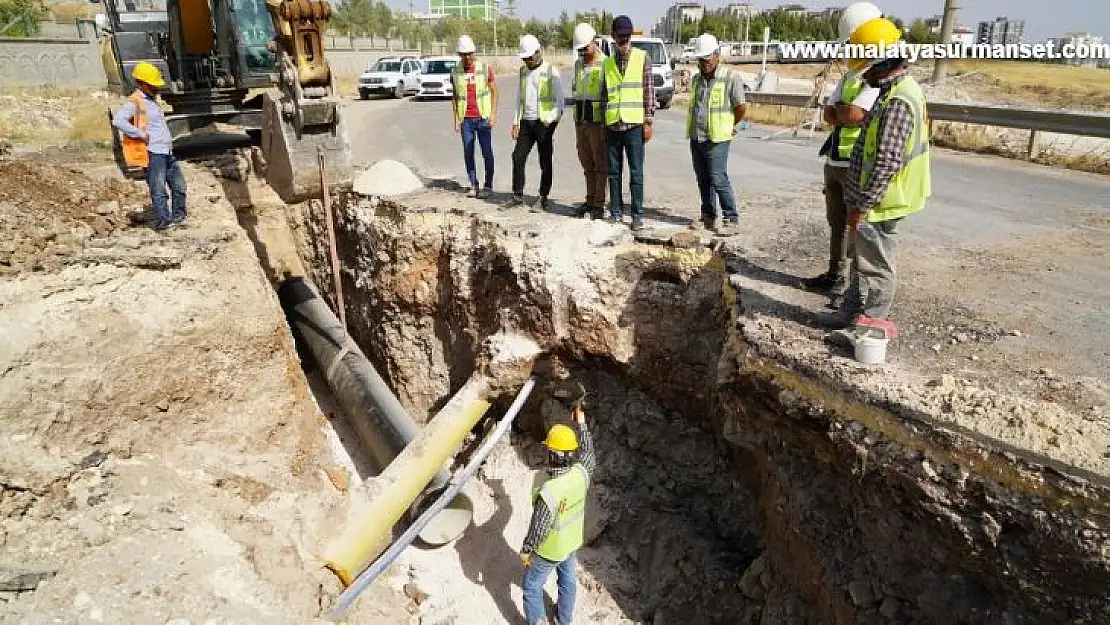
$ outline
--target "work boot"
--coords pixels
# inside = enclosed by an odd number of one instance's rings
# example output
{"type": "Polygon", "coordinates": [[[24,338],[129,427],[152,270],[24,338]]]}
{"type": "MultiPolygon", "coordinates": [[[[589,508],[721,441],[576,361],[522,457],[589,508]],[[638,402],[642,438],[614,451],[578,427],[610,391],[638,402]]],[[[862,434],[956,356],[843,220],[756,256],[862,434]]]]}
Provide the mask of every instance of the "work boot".
{"type": "Polygon", "coordinates": [[[802,281],[802,287],[809,291],[821,293],[833,293],[836,288],[840,285],[844,288],[840,289],[841,294],[846,288],[846,280],[841,276],[831,270],[817,276],[802,281]]]}
{"type": "Polygon", "coordinates": [[[610,214],[606,219],[607,222],[614,225],[622,225],[623,221],[623,216],[621,215],[610,214]]]}
{"type": "Polygon", "coordinates": [[[518,208],[524,205],[524,200],[522,196],[514,195],[511,198],[500,206],[499,209],[503,211],[518,208]]]}
{"type": "Polygon", "coordinates": [[[466,196],[468,198],[478,198],[478,191],[477,186],[472,186],[467,189],[466,196]]]}
{"type": "Polygon", "coordinates": [[[740,233],[739,222],[735,219],[727,219],[722,223],[721,227],[716,230],[718,236],[727,237],[735,236],[740,233]]]}
{"type": "Polygon", "coordinates": [[[574,213],[576,217],[582,218],[589,214],[593,211],[593,207],[589,203],[583,202],[575,205],[574,208],[574,213]]]}
{"type": "Polygon", "coordinates": [[[634,217],[631,224],[631,231],[637,232],[643,230],[645,227],[642,217],[634,217]]]}
{"type": "Polygon", "coordinates": [[[538,213],[541,212],[547,212],[550,207],[550,202],[546,196],[540,196],[536,203],[532,205],[530,212],[538,213]]]}
{"type": "Polygon", "coordinates": [[[841,348],[851,349],[855,346],[855,341],[859,338],[860,334],[854,327],[849,327],[836,330],[825,335],[824,340],[828,343],[841,348]]]}
{"type": "Polygon", "coordinates": [[[490,198],[492,194],[492,190],[489,186],[485,186],[478,191],[476,195],[477,199],[486,199],[490,198]]]}

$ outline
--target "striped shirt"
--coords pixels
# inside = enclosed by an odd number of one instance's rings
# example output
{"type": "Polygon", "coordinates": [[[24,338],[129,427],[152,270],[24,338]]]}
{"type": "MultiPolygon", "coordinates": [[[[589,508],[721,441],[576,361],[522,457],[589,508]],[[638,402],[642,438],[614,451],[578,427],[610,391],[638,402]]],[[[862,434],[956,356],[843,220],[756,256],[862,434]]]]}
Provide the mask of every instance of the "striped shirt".
{"type": "MultiPolygon", "coordinates": [[[[534,503],[533,512],[527,535],[523,543],[521,554],[531,554],[546,536],[554,520],[554,515],[542,498],[537,496],[534,503]]],[[[585,425],[577,426],[580,443],[579,454],[576,464],[582,465],[591,479],[596,469],[597,463],[591,435],[585,425]]],[[[548,469],[548,473],[551,478],[562,476],[572,470],[569,466],[548,469]]]]}
{"type": "Polygon", "coordinates": [[[864,132],[853,148],[848,176],[849,183],[846,187],[846,204],[856,212],[867,213],[880,203],[890,182],[902,167],[906,146],[914,125],[913,112],[909,105],[901,100],[891,99],[884,108],[882,103],[893,87],[904,78],[905,72],[900,72],[879,82],[879,95],[863,124],[864,132]],[[865,136],[872,117],[877,114],[883,115],[879,121],[875,163],[866,186],[861,189],[859,183],[863,169],[865,136]]]}

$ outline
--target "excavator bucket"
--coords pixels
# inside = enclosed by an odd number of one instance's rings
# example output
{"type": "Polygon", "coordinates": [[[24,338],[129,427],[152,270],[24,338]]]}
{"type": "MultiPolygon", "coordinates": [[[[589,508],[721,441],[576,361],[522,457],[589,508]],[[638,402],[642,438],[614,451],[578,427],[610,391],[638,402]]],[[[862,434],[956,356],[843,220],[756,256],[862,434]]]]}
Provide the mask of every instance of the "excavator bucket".
{"type": "Polygon", "coordinates": [[[281,92],[266,92],[263,98],[261,149],[266,162],[266,181],[288,205],[323,197],[319,158],[323,155],[326,182],[331,193],[350,189],[352,182],[351,151],[341,107],[324,98],[319,103],[306,103],[301,105],[302,129],[299,134],[292,117],[283,114],[283,101],[281,92]]]}

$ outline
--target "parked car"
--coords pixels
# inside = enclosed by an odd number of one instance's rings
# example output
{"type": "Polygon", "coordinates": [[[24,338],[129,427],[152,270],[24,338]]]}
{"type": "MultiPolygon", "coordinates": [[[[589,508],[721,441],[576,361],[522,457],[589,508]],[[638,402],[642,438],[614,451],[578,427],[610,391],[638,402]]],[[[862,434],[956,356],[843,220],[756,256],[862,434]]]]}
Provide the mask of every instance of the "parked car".
{"type": "Polygon", "coordinates": [[[442,56],[423,59],[423,68],[418,91],[415,96],[416,99],[445,97],[453,97],[453,85],[451,77],[451,73],[459,62],[458,56],[442,56]]]}
{"type": "Polygon", "coordinates": [[[358,89],[361,99],[367,99],[372,95],[391,95],[395,98],[400,98],[418,91],[421,71],[421,64],[419,58],[410,56],[400,57],[382,57],[367,71],[360,76],[358,82],[358,89]]]}
{"type": "MultiPolygon", "coordinates": [[[[632,46],[644,50],[651,62],[657,104],[660,109],[666,109],[670,107],[675,91],[674,71],[678,61],[671,57],[663,39],[633,34],[631,41],[632,46]]],[[[611,36],[605,35],[597,38],[601,49],[608,57],[616,54],[616,42],[611,36]]]]}

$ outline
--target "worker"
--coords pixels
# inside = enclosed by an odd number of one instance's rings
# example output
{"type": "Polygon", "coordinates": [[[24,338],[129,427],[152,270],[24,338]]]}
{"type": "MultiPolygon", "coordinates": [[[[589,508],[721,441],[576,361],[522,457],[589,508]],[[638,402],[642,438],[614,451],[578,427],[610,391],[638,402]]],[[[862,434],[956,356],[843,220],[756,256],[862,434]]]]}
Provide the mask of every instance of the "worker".
{"type": "Polygon", "coordinates": [[[471,37],[464,34],[458,38],[456,51],[462,61],[452,69],[453,94],[455,102],[453,113],[455,131],[461,134],[464,153],[464,160],[470,186],[467,192],[468,197],[487,198],[491,195],[494,175],[494,158],[492,146],[492,130],[496,124],[498,94],[493,67],[477,61],[475,57],[476,47],[471,37]],[[484,167],[484,184],[479,188],[475,155],[475,140],[481,145],[484,167]]]}
{"type": "Polygon", "coordinates": [[[543,598],[545,582],[553,570],[557,573],[558,596],[555,607],[555,625],[571,625],[576,597],[576,552],[584,544],[585,512],[588,486],[596,467],[592,438],[587,428],[584,412],[577,405],[572,412],[575,429],[561,423],[551,427],[544,443],[548,451],[548,481],[535,493],[533,512],[528,532],[521,550],[521,559],[525,568],[522,586],[526,625],[548,622],[543,598]]]}
{"type": "Polygon", "coordinates": [[[701,196],[701,225],[722,235],[729,236],[738,234],[739,219],[735,197],[727,169],[731,141],[746,110],[743,81],[740,74],[722,67],[718,39],[710,34],[702,34],[697,38],[694,52],[700,72],[693,78],[692,95],[689,101],[686,134],[689,141],[694,171],[701,196]],[[721,227],[717,227],[717,202],[718,198],[723,219],[721,227]]]}
{"type": "MultiPolygon", "coordinates": [[[[864,59],[849,60],[849,69],[841,78],[832,91],[823,110],[824,121],[833,129],[819,154],[827,156],[823,170],[826,217],[830,232],[828,271],[802,282],[807,290],[830,296],[830,308],[839,309],[848,286],[851,235],[847,228],[849,211],[845,199],[849,161],[865,117],[877,98],[879,90],[868,85],[860,73],[864,59]]],[[[872,3],[860,2],[849,6],[843,13],[838,26],[841,42],[848,42],[852,34],[863,23],[882,16],[881,11],[872,3]]]]}
{"type": "Polygon", "coordinates": [[[541,46],[536,36],[528,34],[520,37],[518,57],[523,61],[519,73],[517,107],[511,136],[515,143],[513,154],[512,197],[502,206],[504,210],[524,205],[525,167],[533,146],[538,146],[541,174],[538,201],[532,207],[533,213],[550,209],[549,196],[553,179],[553,138],[565,106],[561,81],[558,71],[548,62],[543,59],[541,46]]]}
{"type": "Polygon", "coordinates": [[[573,35],[573,46],[580,57],[575,61],[572,88],[574,97],[577,151],[585,178],[585,202],[578,206],[577,215],[581,217],[590,214],[596,219],[602,219],[608,180],[608,157],[606,145],[606,134],[601,99],[602,65],[607,57],[599,48],[595,40],[596,32],[590,24],[582,23],[576,26],[573,35]]]}
{"type": "Polygon", "coordinates": [[[132,74],[136,89],[112,119],[113,126],[120,131],[122,154],[126,165],[144,169],[155,217],[152,227],[158,231],[164,231],[186,220],[187,189],[183,173],[173,153],[172,135],[166,122],[164,113],[156,99],[158,89],[166,85],[159,70],[152,64],[144,61],[135,65],[132,74]],[[168,198],[167,185],[173,197],[168,198]]]}
{"type": "Polygon", "coordinates": [[[651,62],[644,51],[632,46],[633,22],[627,15],[619,15],[612,21],[611,35],[616,43],[616,53],[603,63],[602,101],[605,105],[605,115],[610,197],[610,221],[619,224],[623,218],[622,198],[623,180],[623,163],[626,155],[630,174],[632,229],[637,231],[643,229],[644,167],[645,146],[651,139],[656,104],[651,62]]]}
{"type": "MultiPolygon", "coordinates": [[[[859,325],[890,325],[888,320],[897,282],[895,259],[901,221],[923,209],[931,192],[931,174],[926,103],[921,86],[908,72],[907,59],[895,57],[867,60],[862,77],[879,92],[876,102],[865,121],[860,138],[853,147],[847,181],[848,225],[854,236],[854,261],[851,282],[842,310],[841,322],[844,326],[827,337],[835,344],[849,346],[855,341],[859,325]]],[[[851,43],[884,47],[897,44],[903,35],[894,23],[884,18],[876,18],[861,25],[851,37],[851,43]]]]}

